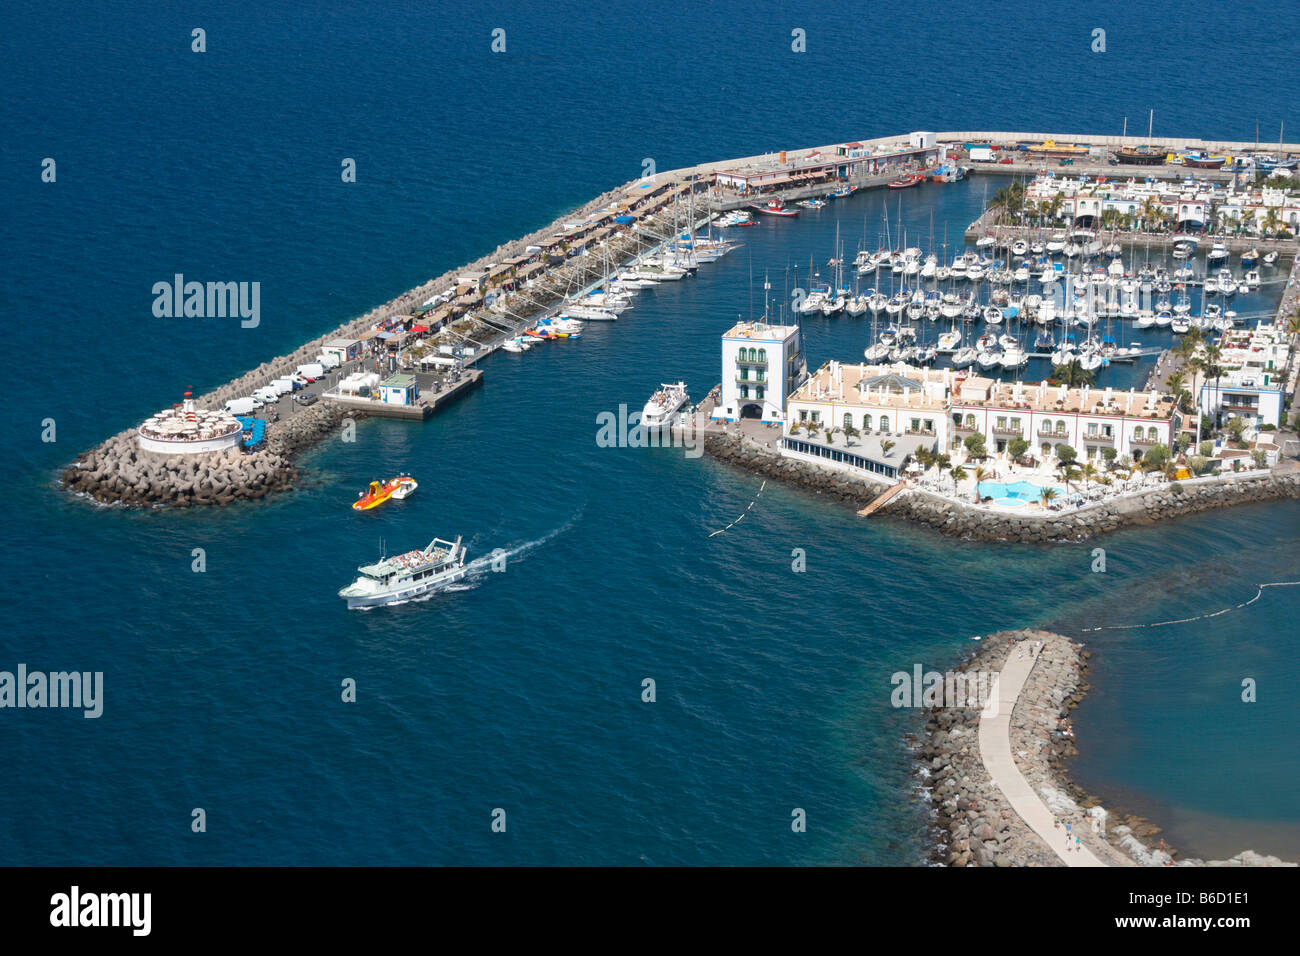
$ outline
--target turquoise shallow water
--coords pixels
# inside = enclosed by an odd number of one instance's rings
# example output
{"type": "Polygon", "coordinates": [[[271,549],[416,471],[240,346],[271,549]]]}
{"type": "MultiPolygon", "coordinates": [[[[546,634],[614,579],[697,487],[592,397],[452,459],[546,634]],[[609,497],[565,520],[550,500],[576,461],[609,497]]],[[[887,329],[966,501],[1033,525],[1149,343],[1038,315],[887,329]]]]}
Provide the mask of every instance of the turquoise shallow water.
{"type": "MultiPolygon", "coordinates": [[[[0,711],[0,736],[22,783],[0,790],[0,863],[912,863],[924,854],[924,814],[912,798],[903,737],[918,721],[889,707],[890,673],[949,664],[979,633],[1036,623],[1063,629],[1169,619],[1246,600],[1259,580],[1299,579],[1300,505],[1254,506],[1111,537],[1106,575],[1093,574],[1088,549],[974,546],[887,520],[862,523],[841,508],[672,449],[598,448],[596,414],[639,405],[660,382],[683,378],[697,398],[717,380],[719,332],[756,308],[764,274],[783,295],[843,241],[876,246],[885,194],[871,193],[790,222],[744,230],[745,247],[692,280],[650,291],[613,327],[590,326],[583,339],[491,359],[484,387],[426,426],[365,422],[354,444],[325,443],[304,458],[305,485],[289,496],[219,512],[156,514],[93,509],[54,490],[55,472],[78,452],[194,387],[210,388],[431,276],[481,255],[639,172],[647,155],[661,167],[918,127],[981,127],[1008,102],[1029,127],[1077,124],[1077,99],[1030,96],[1015,71],[990,70],[979,83],[941,83],[931,65],[975,56],[1052,63],[1078,87],[1113,106],[1113,127],[1158,99],[1158,127],[1203,132],[1201,73],[1158,69],[1150,47],[1210,56],[1209,38],[1139,3],[1111,31],[1111,61],[1082,52],[1101,6],[1062,10],[1059,36],[1030,50],[985,28],[984,13],[918,5],[904,44],[817,6],[749,5],[648,18],[635,7],[528,6],[501,12],[512,54],[492,59],[485,37],[496,19],[451,6],[396,4],[383,16],[345,4],[261,8],[238,2],[204,15],[210,52],[188,52],[193,15],[128,9],[61,16],[47,4],[7,7],[0,120],[14,147],[0,152],[3,303],[14,361],[4,481],[19,506],[8,516],[1,667],[103,670],[107,700],[98,721],[63,712],[0,711]],[[462,590],[382,612],[348,614],[334,593],[379,546],[421,546],[433,534],[466,534],[473,557],[508,548],[507,571],[476,573],[462,590]],[[151,285],[174,274],[263,282],[262,326],[153,319],[151,285]],[[410,501],[360,517],[346,506],[378,472],[413,471],[422,487],[410,501]],[[807,60],[782,56],[795,15],[809,24],[807,60]],[[35,172],[43,156],[58,157],[58,184],[40,184],[35,172]],[[343,156],[358,159],[358,183],[338,181],[343,156]],[[208,834],[189,833],[192,808],[208,811],[208,834]],[[492,808],[508,810],[508,834],[490,833],[492,808]],[[792,808],[808,811],[808,833],[790,833],[792,808]],[[339,701],[345,677],[358,681],[357,704],[339,701]],[[44,418],[57,422],[57,442],[38,441],[44,418]],[[191,572],[193,548],[205,549],[206,573],[191,572]],[[657,702],[641,702],[644,678],[656,680],[657,702]],[[637,69],[609,69],[636,49],[637,69]]],[[[1283,689],[1297,682],[1296,592],[1280,590],[1212,624],[1094,634],[1096,690],[1079,714],[1081,780],[1164,822],[1177,845],[1288,850],[1297,845],[1296,761],[1283,689]],[[1240,677],[1260,674],[1259,703],[1235,704],[1240,677]]],[[[983,182],[907,195],[901,216],[910,236],[958,234],[981,207],[983,182]]],[[[1264,46],[1248,32],[1214,54],[1236,103],[1269,77],[1266,52],[1296,27],[1281,20],[1264,46]]],[[[810,362],[860,356],[869,326],[838,319],[806,327],[810,362]]],[[[1215,132],[1249,138],[1255,118],[1240,109],[1214,116],[1215,132]]],[[[1127,388],[1144,370],[1115,368],[1113,383],[1127,388]]]]}

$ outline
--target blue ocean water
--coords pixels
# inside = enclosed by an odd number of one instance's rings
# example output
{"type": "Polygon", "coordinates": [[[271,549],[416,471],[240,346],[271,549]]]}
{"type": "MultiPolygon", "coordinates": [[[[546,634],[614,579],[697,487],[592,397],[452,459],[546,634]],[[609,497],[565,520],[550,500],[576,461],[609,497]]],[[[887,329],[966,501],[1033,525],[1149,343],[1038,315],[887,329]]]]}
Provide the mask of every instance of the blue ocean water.
{"type": "MultiPolygon", "coordinates": [[[[96,509],[56,491],[55,474],[80,451],[194,388],[208,389],[641,173],[647,156],[658,168],[908,130],[1003,127],[1116,132],[1156,111],[1156,133],[1269,139],[1283,116],[1273,98],[1277,51],[1295,49],[1297,25],[1263,5],[1233,8],[1270,31],[1240,31],[1226,47],[1198,26],[1215,5],[1077,4],[1053,13],[1052,30],[994,30],[988,8],[919,3],[891,15],[901,32],[835,4],[730,4],[651,13],[637,4],[446,5],[254,4],[241,0],[204,11],[7,4],[0,39],[2,297],[13,361],[3,478],[18,507],[7,517],[0,668],[103,670],[107,702],[98,721],[61,711],[0,711],[0,739],[22,781],[0,792],[0,863],[913,863],[926,849],[903,741],[916,716],[889,708],[890,673],[950,663],[978,633],[1039,623],[1063,629],[1170,619],[1247,600],[1258,581],[1300,580],[1300,504],[1248,507],[1107,538],[1108,573],[1093,574],[1087,548],[968,545],[888,520],[863,523],[841,508],[672,449],[597,448],[595,416],[682,377],[698,398],[717,380],[717,336],[738,316],[760,312],[763,275],[783,294],[843,243],[876,245],[888,194],[870,193],[798,221],[745,230],[745,247],[688,281],[652,290],[613,327],[487,363],[485,386],[423,427],[367,421],[354,444],[326,443],[305,457],[302,489],[249,507],[165,515],[96,509]],[[466,534],[474,556],[509,549],[506,573],[478,572],[465,589],[378,613],[347,613],[334,593],[380,545],[419,546],[434,534],[466,534]],[[153,318],[151,286],[174,275],[262,282],[262,324],[153,318]],[[401,469],[421,477],[416,497],[363,518],[345,506],[368,479],[401,469]],[[1107,53],[1089,52],[1092,28],[1107,29],[1107,53]],[[807,30],[808,53],[789,52],[794,27],[807,30]],[[39,181],[42,158],[57,160],[57,183],[39,181]],[[489,52],[493,28],[506,29],[507,54],[489,52]],[[808,833],[790,832],[794,807],[808,811],[808,833]],[[190,832],[192,808],[207,810],[208,832],[190,832]],[[192,28],[206,29],[207,53],[190,52],[192,28]],[[341,703],[340,681],[355,678],[358,702],[341,703]],[[343,158],[356,159],[358,182],[340,182],[343,158]],[[507,833],[489,829],[495,807],[507,810],[507,833]],[[641,702],[643,678],[657,681],[657,702],[641,702]],[[192,549],[204,548],[207,572],[191,572],[192,549]],[[40,441],[44,419],[57,423],[57,442],[40,441]]],[[[1299,768],[1282,703],[1297,679],[1296,589],[1274,589],[1252,607],[1197,625],[1094,634],[1095,691],[1078,715],[1083,783],[1161,821],[1174,844],[1196,853],[1255,849],[1300,856],[1299,768]],[[1245,676],[1259,676],[1259,703],[1236,703],[1245,676]]],[[[902,222],[922,246],[959,233],[981,208],[983,180],[903,197],[902,222]]],[[[810,363],[861,355],[865,323],[837,320],[807,326],[810,363]]],[[[1038,6],[1010,3],[997,17],[1038,23],[1038,6]]],[[[1143,369],[1114,369],[1115,385],[1135,384],[1143,369]]]]}

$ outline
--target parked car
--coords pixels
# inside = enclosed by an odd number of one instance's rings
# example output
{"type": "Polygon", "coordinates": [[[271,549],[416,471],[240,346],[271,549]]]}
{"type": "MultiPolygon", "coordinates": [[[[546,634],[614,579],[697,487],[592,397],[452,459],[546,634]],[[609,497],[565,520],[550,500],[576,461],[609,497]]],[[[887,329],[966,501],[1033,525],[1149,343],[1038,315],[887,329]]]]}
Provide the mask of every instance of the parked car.
{"type": "Polygon", "coordinates": [[[999,164],[1013,164],[1013,159],[1009,157],[998,160],[999,164]]]}
{"type": "Polygon", "coordinates": [[[295,401],[304,406],[309,406],[317,402],[318,398],[313,392],[305,391],[295,396],[295,401]]]}

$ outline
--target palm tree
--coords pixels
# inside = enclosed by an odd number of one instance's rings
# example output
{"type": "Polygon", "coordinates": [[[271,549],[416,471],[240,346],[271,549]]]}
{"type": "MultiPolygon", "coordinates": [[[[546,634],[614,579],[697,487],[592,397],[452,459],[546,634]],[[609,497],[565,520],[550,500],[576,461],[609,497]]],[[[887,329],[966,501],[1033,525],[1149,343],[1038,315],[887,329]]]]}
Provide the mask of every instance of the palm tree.
{"type": "Polygon", "coordinates": [[[1082,475],[1085,482],[1085,490],[1087,490],[1089,483],[1099,476],[1099,472],[1094,463],[1090,461],[1084,464],[1082,471],[1082,475]]]}
{"type": "Polygon", "coordinates": [[[1080,471],[1071,463],[1061,462],[1057,464],[1057,469],[1065,483],[1068,492],[1072,481],[1076,481],[1080,476],[1080,471]]]}
{"type": "Polygon", "coordinates": [[[1071,388],[1094,384],[1096,376],[1094,372],[1084,368],[1079,359],[1073,359],[1065,364],[1053,367],[1051,377],[1054,380],[1071,388]]]}
{"type": "Polygon", "coordinates": [[[1049,487],[1042,487],[1040,490],[1040,502],[1043,508],[1047,508],[1051,501],[1055,499],[1058,493],[1055,488],[1049,487]]]}
{"type": "Polygon", "coordinates": [[[967,474],[965,470],[962,466],[957,466],[951,469],[950,476],[954,483],[954,492],[955,492],[960,481],[964,480],[967,474]]]}
{"type": "Polygon", "coordinates": [[[1165,383],[1171,393],[1176,395],[1181,392],[1185,383],[1186,373],[1180,370],[1170,374],[1165,383]]]}
{"type": "Polygon", "coordinates": [[[974,491],[977,504],[980,499],[980,493],[979,489],[981,484],[984,483],[989,476],[989,471],[985,468],[981,466],[977,466],[974,471],[974,477],[975,487],[974,491]]]}
{"type": "Polygon", "coordinates": [[[884,458],[888,458],[891,450],[897,443],[889,439],[881,442],[881,447],[884,458]]]}
{"type": "Polygon", "coordinates": [[[843,431],[846,437],[846,444],[850,445],[854,444],[851,439],[859,436],[860,432],[857,428],[850,424],[844,426],[843,431]]]}

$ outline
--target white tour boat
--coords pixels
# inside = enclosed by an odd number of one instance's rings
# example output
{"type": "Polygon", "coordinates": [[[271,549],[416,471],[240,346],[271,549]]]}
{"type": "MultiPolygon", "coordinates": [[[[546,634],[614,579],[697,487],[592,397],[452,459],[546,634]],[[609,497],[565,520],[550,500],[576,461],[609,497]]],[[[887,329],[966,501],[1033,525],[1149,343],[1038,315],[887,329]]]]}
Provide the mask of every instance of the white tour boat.
{"type": "Polygon", "coordinates": [[[685,383],[679,382],[672,384],[664,384],[652,395],[643,408],[640,423],[647,428],[655,428],[670,424],[673,417],[689,400],[685,383]]]}
{"type": "Polygon", "coordinates": [[[401,602],[423,595],[439,585],[456,581],[465,575],[465,549],[459,536],[454,542],[434,538],[424,550],[415,550],[391,557],[383,557],[375,564],[357,567],[361,575],[353,583],[337,592],[346,601],[349,609],[382,606],[401,602]]]}

